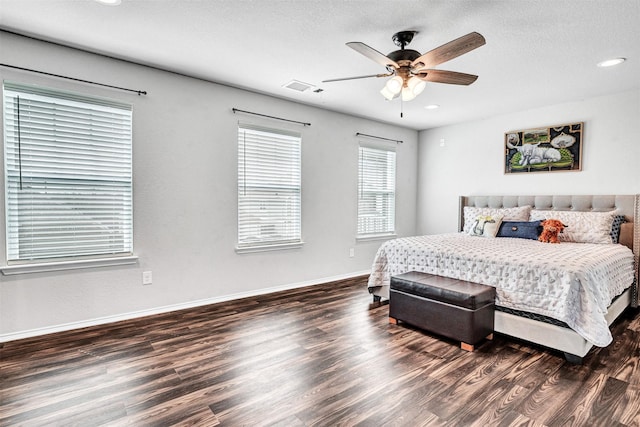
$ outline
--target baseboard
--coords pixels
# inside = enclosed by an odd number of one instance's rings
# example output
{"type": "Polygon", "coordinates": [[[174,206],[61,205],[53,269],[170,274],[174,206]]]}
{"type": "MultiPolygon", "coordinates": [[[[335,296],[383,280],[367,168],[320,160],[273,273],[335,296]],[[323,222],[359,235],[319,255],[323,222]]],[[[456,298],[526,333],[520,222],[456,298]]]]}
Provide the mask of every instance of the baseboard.
{"type": "Polygon", "coordinates": [[[204,299],[143,310],[98,318],[46,327],[4,334],[0,334],[0,343],[12,341],[76,329],[100,325],[142,317],[186,309],[244,298],[251,297],[310,286],[319,285],[335,281],[348,279],[364,275],[370,274],[370,270],[365,270],[346,274],[267,288],[204,299]]]}

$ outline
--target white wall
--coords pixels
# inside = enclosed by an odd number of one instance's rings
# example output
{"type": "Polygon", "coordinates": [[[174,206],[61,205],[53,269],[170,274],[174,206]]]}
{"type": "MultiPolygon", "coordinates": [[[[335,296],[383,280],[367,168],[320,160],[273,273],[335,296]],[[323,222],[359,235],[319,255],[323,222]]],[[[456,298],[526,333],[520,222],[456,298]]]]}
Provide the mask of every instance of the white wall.
{"type": "MultiPolygon", "coordinates": [[[[356,131],[405,141],[397,146],[397,230],[399,235],[415,235],[416,216],[417,132],[182,76],[0,32],[0,44],[3,63],[126,87],[149,91],[143,96],[0,67],[0,78],[112,98],[132,103],[134,111],[134,248],[141,261],[136,266],[31,274],[0,278],[0,341],[200,303],[351,276],[368,271],[380,242],[356,243],[357,147],[356,131]],[[234,250],[236,242],[237,121],[301,131],[303,139],[303,238],[305,242],[303,249],[238,255],[234,250]],[[232,107],[310,123],[309,128],[232,112],[232,107]],[[142,286],[142,271],[153,271],[153,285],[142,286]],[[349,258],[349,248],[355,248],[355,257],[349,258]]],[[[4,247],[4,227],[0,227],[1,240],[4,247]]],[[[0,259],[6,259],[3,247],[0,259]]]]}
{"type": "Polygon", "coordinates": [[[418,212],[417,234],[429,234],[457,231],[458,195],[527,194],[640,194],[640,141],[637,124],[640,117],[640,90],[633,91],[494,117],[474,122],[422,131],[419,138],[418,212]],[[504,175],[504,133],[514,130],[540,127],[584,121],[582,171],[504,175]]]}

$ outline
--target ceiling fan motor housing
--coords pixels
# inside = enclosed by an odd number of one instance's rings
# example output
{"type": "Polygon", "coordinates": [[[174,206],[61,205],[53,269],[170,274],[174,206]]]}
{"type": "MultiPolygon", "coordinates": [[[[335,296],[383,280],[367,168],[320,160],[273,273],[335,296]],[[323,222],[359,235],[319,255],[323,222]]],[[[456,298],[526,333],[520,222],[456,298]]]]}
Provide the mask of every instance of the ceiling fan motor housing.
{"type": "Polygon", "coordinates": [[[401,50],[397,50],[388,54],[388,58],[393,60],[401,66],[408,65],[416,59],[421,56],[421,53],[411,49],[403,49],[401,50]]]}
{"type": "Polygon", "coordinates": [[[396,62],[400,67],[396,69],[392,67],[388,68],[388,71],[393,73],[402,77],[403,81],[403,86],[407,87],[407,82],[409,78],[412,75],[411,70],[411,65],[413,61],[422,55],[418,52],[410,49],[403,49],[392,52],[388,54],[388,58],[396,62]]]}

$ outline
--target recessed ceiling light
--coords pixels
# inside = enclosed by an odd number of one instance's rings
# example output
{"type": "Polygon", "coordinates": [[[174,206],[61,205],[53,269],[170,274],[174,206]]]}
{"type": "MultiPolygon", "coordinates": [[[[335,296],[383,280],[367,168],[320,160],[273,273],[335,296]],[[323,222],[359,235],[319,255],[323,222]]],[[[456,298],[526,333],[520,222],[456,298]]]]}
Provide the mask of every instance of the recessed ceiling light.
{"type": "Polygon", "coordinates": [[[425,109],[432,110],[438,109],[440,106],[436,104],[430,104],[432,105],[428,105],[424,107],[425,109]]]}
{"type": "Polygon", "coordinates": [[[615,59],[611,59],[600,62],[596,65],[599,67],[609,67],[617,65],[622,63],[627,59],[625,58],[613,58],[615,59]]]}
{"type": "Polygon", "coordinates": [[[102,4],[112,6],[116,6],[121,4],[121,0],[95,0],[98,2],[102,4]]]}

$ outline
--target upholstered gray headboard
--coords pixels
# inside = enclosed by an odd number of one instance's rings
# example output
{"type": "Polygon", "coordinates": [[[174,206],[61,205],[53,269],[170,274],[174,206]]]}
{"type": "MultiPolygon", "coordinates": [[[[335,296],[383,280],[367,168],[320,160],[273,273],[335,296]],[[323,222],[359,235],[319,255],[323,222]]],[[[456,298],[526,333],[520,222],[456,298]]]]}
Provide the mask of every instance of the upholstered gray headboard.
{"type": "Polygon", "coordinates": [[[634,255],[635,269],[635,281],[632,294],[632,306],[636,307],[640,305],[640,296],[638,291],[639,281],[640,249],[640,226],[635,227],[635,222],[640,220],[640,195],[492,195],[488,196],[460,196],[460,208],[458,229],[462,231],[464,224],[463,210],[465,206],[499,208],[506,207],[531,206],[535,209],[547,210],[600,211],[606,211],[617,210],[621,215],[625,215],[626,223],[621,226],[620,243],[624,244],[632,249],[634,255]]]}

